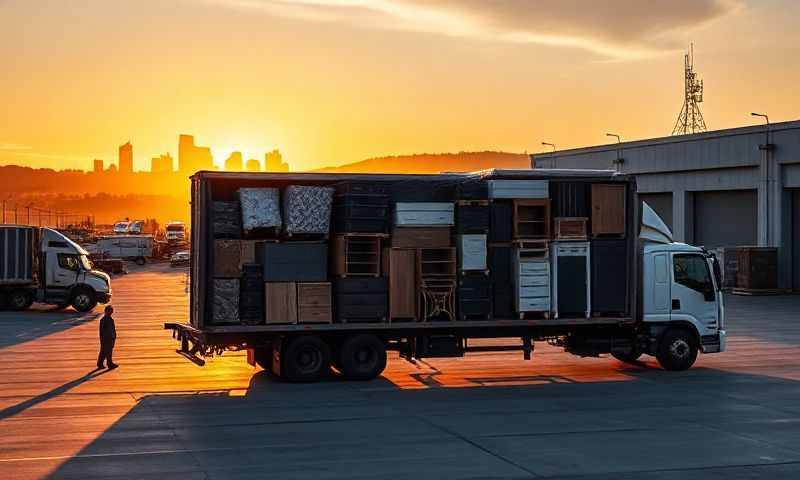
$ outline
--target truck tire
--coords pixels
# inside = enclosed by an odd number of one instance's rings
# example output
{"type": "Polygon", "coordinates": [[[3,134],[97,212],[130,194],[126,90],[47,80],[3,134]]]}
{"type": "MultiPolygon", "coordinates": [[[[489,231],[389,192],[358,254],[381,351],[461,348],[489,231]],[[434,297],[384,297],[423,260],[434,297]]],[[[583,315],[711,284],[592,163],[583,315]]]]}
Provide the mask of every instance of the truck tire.
{"type": "Polygon", "coordinates": [[[135,263],[139,266],[144,266],[146,263],[146,261],[144,257],[138,257],[135,259],[135,263]]]}
{"type": "Polygon", "coordinates": [[[91,289],[85,288],[81,288],[75,292],[72,298],[71,304],[76,311],[81,312],[88,312],[95,308],[97,301],[95,293],[91,289]]]}
{"type": "Polygon", "coordinates": [[[321,338],[311,335],[304,335],[292,338],[282,352],[281,361],[282,372],[285,379],[291,382],[315,382],[324,377],[330,370],[331,355],[329,347],[321,338]]]}
{"type": "Polygon", "coordinates": [[[370,334],[359,334],[348,337],[343,343],[339,353],[340,372],[349,380],[370,380],[379,376],[386,367],[387,360],[385,344],[377,336],[370,334]]]}
{"type": "Polygon", "coordinates": [[[32,305],[33,301],[33,297],[31,293],[27,291],[23,290],[15,290],[9,295],[8,302],[9,307],[11,310],[20,311],[28,309],[32,305]]]}
{"type": "Polygon", "coordinates": [[[254,348],[254,360],[260,367],[266,371],[271,371],[273,358],[273,353],[271,345],[270,347],[262,347],[254,348]]]}
{"type": "Polygon", "coordinates": [[[659,363],[665,370],[674,371],[681,371],[690,368],[696,360],[699,348],[696,336],[689,330],[682,328],[669,328],[662,336],[659,342],[656,357],[659,363]]]}

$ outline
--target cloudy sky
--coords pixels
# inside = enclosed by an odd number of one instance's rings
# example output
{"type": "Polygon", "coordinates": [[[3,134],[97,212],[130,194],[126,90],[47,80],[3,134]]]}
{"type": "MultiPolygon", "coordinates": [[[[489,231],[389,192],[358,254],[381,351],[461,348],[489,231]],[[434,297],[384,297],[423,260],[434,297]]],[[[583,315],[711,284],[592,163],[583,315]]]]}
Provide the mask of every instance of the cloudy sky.
{"type": "Polygon", "coordinates": [[[67,168],[90,168],[92,158],[115,160],[117,145],[132,141],[137,168],[147,168],[150,157],[166,152],[176,154],[178,133],[194,133],[199,144],[210,145],[219,164],[233,149],[263,160],[263,152],[278,147],[296,170],[343,163],[380,155],[471,150],[539,151],[544,140],[565,148],[606,142],[605,132],[617,132],[625,139],[669,135],[681,105],[683,52],[691,41],[695,42],[696,66],[707,87],[703,112],[710,129],[751,124],[750,110],[766,111],[774,121],[800,118],[800,35],[795,24],[800,15],[800,2],[779,0],[243,0],[36,1],[0,0],[0,103],[0,162],[67,168]]]}

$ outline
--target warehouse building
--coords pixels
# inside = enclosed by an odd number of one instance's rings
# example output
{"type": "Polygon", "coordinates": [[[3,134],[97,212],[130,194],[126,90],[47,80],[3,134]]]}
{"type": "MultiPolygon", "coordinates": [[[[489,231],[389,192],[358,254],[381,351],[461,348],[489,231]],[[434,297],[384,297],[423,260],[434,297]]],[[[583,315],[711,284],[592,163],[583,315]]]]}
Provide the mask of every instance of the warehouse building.
{"type": "Polygon", "coordinates": [[[531,155],[533,168],[573,168],[612,169],[636,175],[641,198],[657,211],[672,230],[676,240],[712,248],[728,246],[753,245],[778,247],[779,287],[800,290],[800,120],[760,126],[753,126],[544,153],[531,155]]]}

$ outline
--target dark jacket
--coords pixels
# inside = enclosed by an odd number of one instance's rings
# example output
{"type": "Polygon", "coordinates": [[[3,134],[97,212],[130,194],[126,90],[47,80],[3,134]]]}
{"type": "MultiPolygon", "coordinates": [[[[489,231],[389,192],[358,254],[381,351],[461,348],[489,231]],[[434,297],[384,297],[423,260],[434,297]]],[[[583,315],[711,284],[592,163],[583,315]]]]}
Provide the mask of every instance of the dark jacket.
{"type": "Polygon", "coordinates": [[[101,341],[112,341],[116,339],[116,332],[114,320],[111,316],[105,315],[101,319],[99,325],[99,333],[101,341]]]}

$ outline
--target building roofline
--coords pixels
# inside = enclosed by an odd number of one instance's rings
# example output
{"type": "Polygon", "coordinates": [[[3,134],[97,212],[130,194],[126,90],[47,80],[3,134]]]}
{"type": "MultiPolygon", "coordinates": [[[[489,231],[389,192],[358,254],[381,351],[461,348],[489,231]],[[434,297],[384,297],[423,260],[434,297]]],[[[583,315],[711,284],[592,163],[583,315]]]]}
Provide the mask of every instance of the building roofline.
{"type": "MultiPolygon", "coordinates": [[[[766,131],[767,124],[754,125],[709,131],[700,133],[681,135],[675,135],[615,143],[581,147],[550,152],[535,153],[530,155],[530,160],[555,158],[586,153],[594,153],[650,146],[707,140],[727,136],[743,135],[762,132],[766,131]]],[[[783,130],[800,129],[800,120],[787,121],[769,124],[769,131],[773,132],[783,130]]]]}

